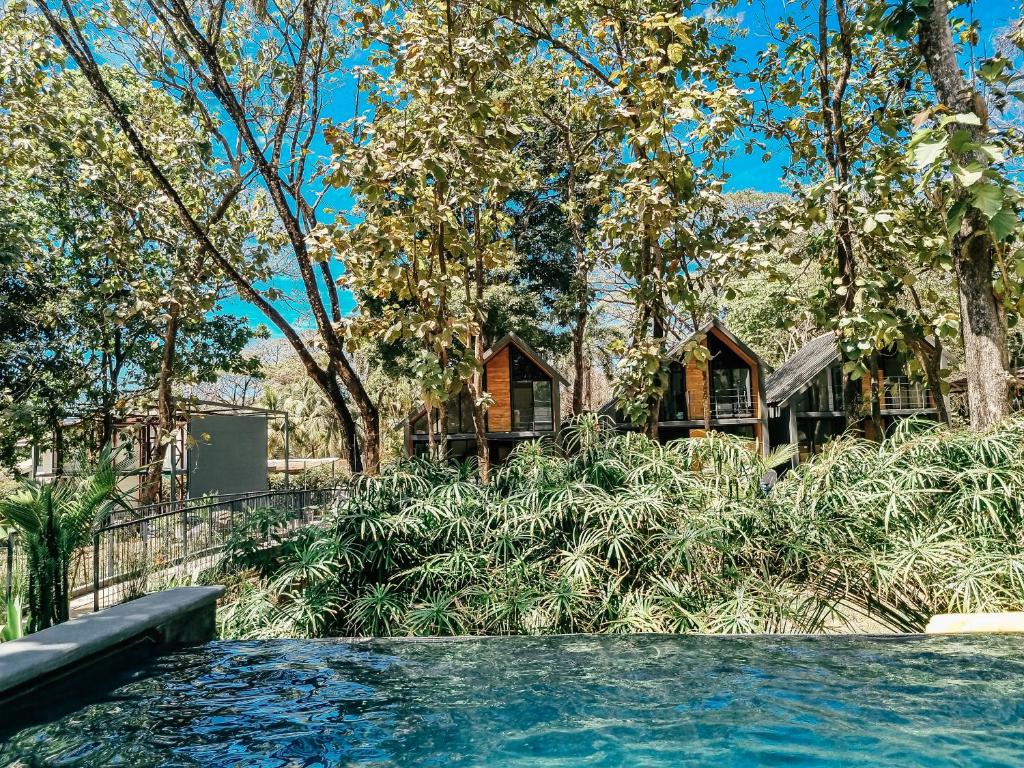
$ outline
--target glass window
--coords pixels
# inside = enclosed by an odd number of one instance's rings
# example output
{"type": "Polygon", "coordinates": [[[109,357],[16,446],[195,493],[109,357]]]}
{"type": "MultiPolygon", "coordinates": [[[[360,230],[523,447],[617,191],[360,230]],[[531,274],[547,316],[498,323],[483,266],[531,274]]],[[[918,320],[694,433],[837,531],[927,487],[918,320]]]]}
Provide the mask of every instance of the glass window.
{"type": "Polygon", "coordinates": [[[510,368],[512,381],[532,381],[547,380],[549,377],[541,368],[515,346],[510,346],[510,368]]]}
{"type": "Polygon", "coordinates": [[[460,393],[459,400],[462,424],[462,431],[466,433],[471,433],[475,431],[473,419],[473,401],[467,388],[460,393]]]}
{"type": "Polygon", "coordinates": [[[533,428],[537,430],[548,430],[553,428],[552,394],[550,381],[533,381],[533,428]]]}
{"type": "Polygon", "coordinates": [[[453,461],[462,462],[476,456],[476,444],[474,440],[464,439],[448,440],[448,458],[453,461]]]}
{"type": "Polygon", "coordinates": [[[670,366],[669,373],[669,381],[661,407],[660,420],[665,421],[684,421],[688,419],[687,398],[685,379],[685,368],[679,362],[673,361],[670,366]]]}
{"type": "Polygon", "coordinates": [[[833,410],[843,410],[845,399],[845,376],[841,365],[837,364],[832,366],[829,370],[832,380],[833,406],[833,410]]]}
{"type": "Polygon", "coordinates": [[[513,420],[513,430],[531,430],[534,418],[533,382],[517,382],[513,383],[512,398],[513,420]]]}
{"type": "Polygon", "coordinates": [[[904,376],[906,371],[904,361],[896,349],[892,349],[879,354],[879,366],[885,378],[904,376]]]}
{"type": "Polygon", "coordinates": [[[752,409],[750,394],[750,370],[746,368],[717,368],[712,370],[712,387],[714,408],[717,416],[721,418],[740,417],[751,415],[752,409]]]}
{"type": "Polygon", "coordinates": [[[798,419],[798,444],[800,458],[804,459],[813,454],[819,453],[827,442],[842,434],[845,428],[844,420],[840,418],[813,418],[798,419]]]}
{"type": "Polygon", "coordinates": [[[462,432],[461,425],[461,414],[459,408],[458,398],[452,398],[447,404],[446,410],[447,426],[447,432],[450,434],[457,434],[462,432]]]}
{"type": "Polygon", "coordinates": [[[553,428],[553,396],[551,380],[547,373],[532,360],[514,346],[510,350],[510,367],[512,383],[512,431],[549,430],[553,428]]]}
{"type": "Polygon", "coordinates": [[[746,418],[753,415],[753,406],[751,398],[751,371],[747,362],[728,345],[713,334],[709,334],[707,343],[711,359],[711,389],[713,414],[718,418],[746,418]]]}
{"type": "Polygon", "coordinates": [[[414,434],[426,434],[427,430],[427,417],[425,413],[412,422],[412,430],[414,434]]]}

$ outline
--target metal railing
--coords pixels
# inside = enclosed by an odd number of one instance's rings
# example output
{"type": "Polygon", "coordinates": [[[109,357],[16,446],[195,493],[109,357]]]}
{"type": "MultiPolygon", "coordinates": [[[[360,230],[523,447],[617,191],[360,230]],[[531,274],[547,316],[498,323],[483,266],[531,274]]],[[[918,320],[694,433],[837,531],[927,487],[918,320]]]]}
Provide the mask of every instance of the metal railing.
{"type": "MultiPolygon", "coordinates": [[[[82,602],[92,592],[92,610],[118,604],[216,565],[230,534],[249,522],[256,511],[263,509],[287,510],[292,513],[280,534],[318,522],[347,492],[339,488],[311,489],[295,489],[217,496],[202,499],[160,503],[114,513],[105,523],[94,530],[91,544],[76,554],[71,579],[71,595],[73,606],[82,602]]],[[[6,563],[5,597],[9,598],[13,589],[27,579],[24,550],[14,532],[0,543],[6,563]]]]}
{"type": "Polygon", "coordinates": [[[751,396],[746,389],[729,389],[719,390],[715,389],[712,401],[712,417],[717,418],[753,418],[755,414],[751,396]]]}
{"type": "Polygon", "coordinates": [[[215,565],[231,533],[248,523],[261,508],[293,512],[278,534],[287,533],[319,521],[330,507],[337,503],[344,491],[333,488],[280,490],[188,501],[176,505],[164,504],[128,511],[94,531],[92,545],[81,560],[83,565],[90,564],[84,576],[90,577],[94,611],[131,599],[215,565]]]}
{"type": "Polygon", "coordinates": [[[882,393],[882,408],[888,410],[922,410],[931,407],[927,390],[921,383],[902,376],[888,376],[884,378],[882,393]]]}

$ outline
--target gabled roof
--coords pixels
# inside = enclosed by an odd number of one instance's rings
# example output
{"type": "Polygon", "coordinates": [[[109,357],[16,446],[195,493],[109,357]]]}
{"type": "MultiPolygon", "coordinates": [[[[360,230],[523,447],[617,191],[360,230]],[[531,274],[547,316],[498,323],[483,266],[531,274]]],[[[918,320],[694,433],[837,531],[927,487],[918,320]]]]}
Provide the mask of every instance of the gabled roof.
{"type": "Polygon", "coordinates": [[[514,332],[509,332],[486,351],[483,358],[484,365],[500,351],[511,344],[515,344],[520,350],[553,379],[564,386],[568,386],[569,382],[554,368],[547,363],[533,348],[514,332]]]}
{"type": "MultiPolygon", "coordinates": [[[[509,332],[492,345],[484,354],[482,362],[484,366],[497,354],[513,343],[517,348],[546,373],[556,382],[566,387],[570,384],[558,371],[547,363],[532,347],[514,332],[509,332]]],[[[426,412],[426,406],[420,405],[404,420],[399,425],[414,421],[426,412]]]]}
{"type": "Polygon", "coordinates": [[[768,377],[766,383],[766,401],[772,405],[783,405],[793,396],[800,392],[822,371],[840,359],[840,353],[834,332],[828,332],[809,341],[802,347],[777,370],[768,377]]]}
{"type": "Polygon", "coordinates": [[[703,325],[671,349],[667,355],[670,359],[678,356],[692,340],[706,335],[713,329],[725,337],[747,357],[751,363],[755,363],[763,369],[769,368],[760,358],[758,354],[730,331],[723,321],[716,317],[703,325]]]}
{"type": "MultiPolygon", "coordinates": [[[[714,329],[718,333],[727,339],[746,357],[750,363],[755,364],[763,371],[767,372],[770,368],[759,356],[756,352],[730,331],[723,321],[716,317],[703,325],[670,349],[667,356],[670,360],[678,357],[685,351],[685,347],[693,340],[706,335],[714,329]]],[[[599,409],[598,413],[602,415],[614,415],[616,410],[615,400],[613,397],[599,409]]]]}

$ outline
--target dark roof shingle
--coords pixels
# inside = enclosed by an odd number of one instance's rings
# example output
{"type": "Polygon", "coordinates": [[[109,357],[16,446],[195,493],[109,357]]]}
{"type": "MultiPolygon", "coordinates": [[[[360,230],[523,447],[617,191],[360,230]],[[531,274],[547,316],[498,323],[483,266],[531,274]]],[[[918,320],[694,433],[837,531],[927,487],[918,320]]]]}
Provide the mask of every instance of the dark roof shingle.
{"type": "Polygon", "coordinates": [[[829,332],[815,338],[808,342],[772,374],[766,380],[766,401],[773,405],[780,404],[800,390],[818,374],[833,362],[839,358],[839,352],[834,333],[829,332]]]}

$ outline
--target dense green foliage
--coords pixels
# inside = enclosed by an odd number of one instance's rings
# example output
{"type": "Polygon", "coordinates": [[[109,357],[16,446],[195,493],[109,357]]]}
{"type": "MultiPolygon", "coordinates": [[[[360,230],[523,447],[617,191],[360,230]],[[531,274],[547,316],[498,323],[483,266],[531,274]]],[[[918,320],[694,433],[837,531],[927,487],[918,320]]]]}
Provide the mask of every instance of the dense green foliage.
{"type": "Polygon", "coordinates": [[[103,520],[122,501],[117,489],[119,473],[124,469],[116,452],[106,449],[101,452],[94,470],[78,478],[61,478],[51,483],[42,484],[26,480],[21,491],[0,501],[0,524],[17,532],[27,555],[29,631],[34,632],[67,620],[69,616],[71,571],[74,555],[88,543],[94,526],[103,520]]]}
{"type": "Polygon", "coordinates": [[[25,619],[24,618],[20,597],[14,595],[6,603],[2,603],[3,608],[2,612],[5,623],[0,626],[0,642],[5,642],[19,639],[24,636],[25,619]]]}
{"type": "MultiPolygon", "coordinates": [[[[157,387],[162,367],[178,385],[213,382],[221,371],[253,374],[259,367],[242,352],[262,332],[224,311],[225,278],[199,259],[193,238],[184,235],[166,199],[142,173],[138,162],[77,69],[66,68],[62,51],[47,35],[45,22],[15,2],[0,15],[0,261],[0,466],[12,466],[26,455],[26,437],[47,446],[68,417],[91,413],[100,428],[84,442],[93,454],[112,438],[113,422],[157,387]],[[168,338],[167,323],[172,307],[177,316],[174,333],[168,338]]],[[[160,158],[190,201],[208,211],[215,236],[243,271],[260,270],[261,251],[253,245],[268,225],[260,217],[261,205],[216,205],[233,182],[213,170],[210,132],[195,124],[192,109],[124,67],[107,70],[117,95],[141,121],[161,126],[160,158]]]]}
{"type": "Polygon", "coordinates": [[[660,445],[639,434],[620,434],[588,416],[567,429],[562,442],[523,444],[486,487],[477,482],[471,466],[449,467],[417,460],[397,463],[376,478],[361,478],[324,527],[307,529],[294,539],[273,538],[285,514],[262,516],[231,544],[226,561],[229,571],[244,574],[221,618],[225,636],[475,634],[587,632],[826,632],[868,627],[919,631],[933,612],[1024,609],[1024,421],[979,435],[909,420],[881,445],[846,437],[787,475],[767,494],[759,486],[766,469],[787,457],[760,458],[740,440],[721,435],[660,445]]]}

